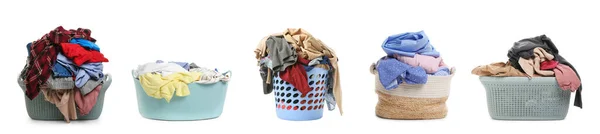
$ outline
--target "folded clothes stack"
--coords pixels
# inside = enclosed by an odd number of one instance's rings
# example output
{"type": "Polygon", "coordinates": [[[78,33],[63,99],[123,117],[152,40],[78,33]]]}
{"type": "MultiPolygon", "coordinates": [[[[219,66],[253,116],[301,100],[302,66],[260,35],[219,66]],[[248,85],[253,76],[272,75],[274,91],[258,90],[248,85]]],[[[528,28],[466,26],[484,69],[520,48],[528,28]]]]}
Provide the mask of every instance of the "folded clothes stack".
{"type": "Polygon", "coordinates": [[[40,91],[44,94],[45,100],[55,105],[63,115],[65,120],[69,122],[77,119],[77,109],[81,116],[87,115],[91,111],[95,104],[104,80],[103,67],[103,62],[110,61],[100,52],[100,48],[95,44],[96,40],[91,37],[91,30],[82,28],[67,30],[60,26],[45,35],[40,39],[27,44],[28,56],[26,65],[21,73],[20,77],[26,88],[26,96],[31,100],[37,97],[40,91]]]}
{"type": "Polygon", "coordinates": [[[309,86],[307,75],[307,71],[313,68],[321,68],[329,71],[328,90],[327,88],[326,100],[329,110],[334,110],[337,103],[341,115],[343,113],[342,106],[342,101],[340,81],[338,62],[338,58],[333,50],[331,49],[320,40],[314,37],[309,33],[303,29],[288,28],[283,32],[270,35],[263,38],[254,52],[256,53],[256,58],[260,67],[260,71],[263,81],[263,90],[264,94],[270,94],[273,90],[273,75],[278,74],[281,79],[290,83],[301,92],[303,96],[312,90],[309,86]]]}
{"type": "Polygon", "coordinates": [[[446,76],[450,75],[450,70],[443,60],[440,55],[430,43],[429,39],[425,34],[423,30],[418,32],[409,32],[390,36],[382,45],[383,50],[387,53],[387,56],[382,57],[376,64],[376,69],[378,72],[380,81],[386,90],[390,90],[398,87],[398,85],[404,82],[407,84],[426,84],[429,76],[446,76]]]}
{"type": "Polygon", "coordinates": [[[187,84],[193,83],[206,84],[210,84],[222,81],[229,81],[230,76],[219,73],[217,69],[212,69],[198,66],[194,63],[182,62],[165,62],[161,60],[157,60],[156,62],[147,63],[139,66],[134,72],[134,77],[138,79],[141,85],[148,96],[158,99],[164,99],[169,103],[174,95],[182,97],[190,95],[190,91],[187,84]]]}
{"type": "Polygon", "coordinates": [[[555,77],[558,84],[561,89],[576,92],[575,101],[574,105],[578,107],[582,107],[581,91],[582,91],[581,81],[579,75],[573,66],[565,58],[560,55],[557,48],[550,38],[545,35],[541,35],[536,37],[528,38],[520,40],[514,43],[513,47],[509,51],[507,55],[509,59],[507,62],[497,62],[487,65],[478,66],[472,70],[472,74],[483,76],[508,77],[527,77],[531,79],[534,77],[555,77]]]}

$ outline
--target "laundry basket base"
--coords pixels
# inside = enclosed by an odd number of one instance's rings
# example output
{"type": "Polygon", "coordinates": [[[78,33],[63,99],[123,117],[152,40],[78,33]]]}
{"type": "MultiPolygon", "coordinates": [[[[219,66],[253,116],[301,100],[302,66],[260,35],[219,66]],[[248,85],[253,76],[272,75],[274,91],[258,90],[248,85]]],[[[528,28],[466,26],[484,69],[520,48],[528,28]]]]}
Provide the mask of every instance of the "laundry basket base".
{"type": "Polygon", "coordinates": [[[193,118],[183,117],[179,118],[169,117],[162,117],[150,116],[142,114],[142,117],[153,120],[166,121],[191,121],[206,120],[210,120],[215,119],[219,117],[221,115],[212,117],[198,118],[193,118]]]}
{"type": "Polygon", "coordinates": [[[299,111],[295,111],[283,110],[277,109],[277,117],[284,120],[295,121],[304,121],[317,120],[322,118],[323,114],[323,110],[317,110],[299,111]]]}
{"type": "Polygon", "coordinates": [[[523,117],[519,118],[511,117],[498,117],[492,116],[491,118],[495,120],[504,120],[508,121],[512,120],[517,121],[546,121],[559,120],[563,120],[567,117],[565,116],[547,117],[523,117]]]}

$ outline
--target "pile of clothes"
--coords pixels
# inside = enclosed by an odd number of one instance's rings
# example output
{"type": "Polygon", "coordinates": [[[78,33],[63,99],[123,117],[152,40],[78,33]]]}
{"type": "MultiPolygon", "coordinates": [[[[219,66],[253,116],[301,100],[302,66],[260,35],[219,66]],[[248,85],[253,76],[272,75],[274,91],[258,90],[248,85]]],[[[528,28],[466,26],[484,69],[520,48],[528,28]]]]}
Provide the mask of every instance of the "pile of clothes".
{"type": "Polygon", "coordinates": [[[339,108],[340,114],[343,114],[342,105],[342,100],[340,82],[339,68],[337,64],[338,58],[332,49],[303,29],[288,28],[283,32],[270,35],[263,38],[260,42],[255,51],[260,73],[263,80],[263,93],[268,94],[272,92],[273,75],[278,74],[281,79],[290,83],[295,87],[303,94],[306,94],[312,90],[309,85],[305,67],[312,68],[314,67],[329,70],[329,81],[326,97],[327,106],[330,111],[335,109],[336,103],[339,108]]]}
{"type": "Polygon", "coordinates": [[[418,32],[410,32],[389,36],[382,45],[383,50],[386,52],[387,56],[380,58],[376,65],[376,69],[379,74],[379,79],[384,88],[387,90],[395,89],[401,84],[405,82],[407,84],[426,84],[429,76],[447,76],[451,74],[450,70],[443,60],[440,55],[430,43],[429,39],[423,30],[418,32]]]}
{"type": "Polygon", "coordinates": [[[165,99],[168,104],[174,95],[182,97],[190,95],[190,91],[187,85],[191,83],[207,84],[211,84],[223,81],[229,81],[230,75],[219,73],[217,69],[213,69],[199,66],[194,63],[182,62],[165,62],[161,60],[157,60],[156,62],[152,62],[141,65],[134,71],[133,77],[138,79],[146,94],[151,97],[158,99],[165,99]]]}
{"type": "Polygon", "coordinates": [[[103,66],[103,62],[110,61],[100,52],[100,48],[95,44],[96,40],[91,37],[91,30],[82,28],[66,30],[61,25],[38,40],[27,44],[28,56],[26,65],[22,71],[20,76],[26,88],[26,96],[31,100],[37,97],[40,91],[44,94],[45,100],[55,105],[63,115],[66,122],[77,119],[77,110],[79,111],[79,115],[84,116],[88,114],[95,105],[104,81],[103,66]]]}
{"type": "Polygon", "coordinates": [[[514,43],[513,47],[509,50],[507,55],[509,59],[507,62],[497,62],[487,65],[478,66],[472,70],[472,74],[483,76],[512,77],[527,77],[530,79],[533,77],[555,77],[561,89],[576,92],[576,96],[574,105],[578,107],[582,108],[581,92],[582,88],[581,81],[579,75],[573,66],[564,58],[560,55],[558,49],[547,35],[539,35],[541,36],[523,39],[514,43]]]}

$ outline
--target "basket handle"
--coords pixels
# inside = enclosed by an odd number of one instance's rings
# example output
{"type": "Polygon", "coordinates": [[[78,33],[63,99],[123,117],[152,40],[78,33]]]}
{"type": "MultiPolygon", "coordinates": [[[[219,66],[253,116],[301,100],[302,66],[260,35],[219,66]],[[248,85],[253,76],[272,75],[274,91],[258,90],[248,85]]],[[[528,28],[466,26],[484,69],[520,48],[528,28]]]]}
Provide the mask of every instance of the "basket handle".
{"type": "Polygon", "coordinates": [[[221,74],[226,76],[229,77],[230,80],[232,76],[232,72],[233,71],[229,70],[221,74]]]}
{"type": "Polygon", "coordinates": [[[109,73],[108,73],[103,77],[106,77],[103,86],[102,84],[103,89],[106,85],[106,89],[108,89],[112,83],[112,75],[109,73]]]}
{"type": "Polygon", "coordinates": [[[377,73],[376,72],[376,67],[375,69],[376,64],[374,63],[372,63],[371,67],[370,65],[369,71],[373,74],[377,73]]]}
{"type": "Polygon", "coordinates": [[[131,72],[132,78],[136,78],[135,75],[135,69],[132,69],[131,72]]]}

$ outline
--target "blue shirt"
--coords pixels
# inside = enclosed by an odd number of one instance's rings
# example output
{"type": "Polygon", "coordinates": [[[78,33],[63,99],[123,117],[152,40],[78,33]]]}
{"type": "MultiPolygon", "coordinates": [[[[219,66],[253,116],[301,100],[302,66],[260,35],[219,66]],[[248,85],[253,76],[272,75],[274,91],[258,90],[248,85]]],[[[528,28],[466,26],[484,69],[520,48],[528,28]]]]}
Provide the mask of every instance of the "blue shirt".
{"type": "MultiPolygon", "coordinates": [[[[87,63],[80,66],[77,66],[61,53],[57,54],[57,59],[55,64],[59,64],[61,65],[67,70],[75,73],[75,85],[78,89],[79,88],[83,87],[87,81],[91,79],[95,80],[99,80],[103,78],[103,67],[102,63],[87,63]]],[[[64,72],[62,73],[58,72],[54,72],[54,73],[63,74],[64,72]]]]}
{"type": "Polygon", "coordinates": [[[428,38],[422,30],[418,32],[410,32],[389,36],[382,45],[383,50],[389,55],[397,54],[403,56],[407,56],[412,57],[416,54],[426,55],[435,57],[439,57],[440,55],[430,43],[428,38]]]}
{"type": "Polygon", "coordinates": [[[424,69],[420,67],[413,67],[394,58],[384,57],[378,61],[376,68],[378,72],[380,81],[383,86],[386,90],[390,90],[396,88],[404,81],[408,84],[425,84],[428,79],[428,75],[424,69]]]}
{"type": "Polygon", "coordinates": [[[85,39],[79,38],[75,38],[70,40],[70,43],[77,44],[78,44],[83,47],[89,49],[97,51],[100,51],[100,49],[95,43],[85,39]]]}

